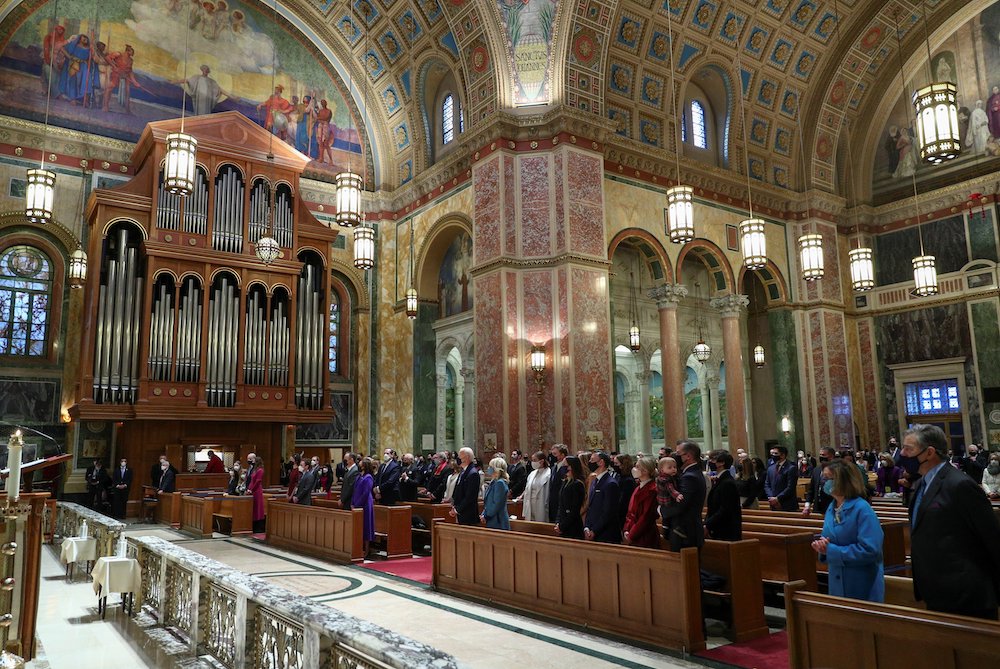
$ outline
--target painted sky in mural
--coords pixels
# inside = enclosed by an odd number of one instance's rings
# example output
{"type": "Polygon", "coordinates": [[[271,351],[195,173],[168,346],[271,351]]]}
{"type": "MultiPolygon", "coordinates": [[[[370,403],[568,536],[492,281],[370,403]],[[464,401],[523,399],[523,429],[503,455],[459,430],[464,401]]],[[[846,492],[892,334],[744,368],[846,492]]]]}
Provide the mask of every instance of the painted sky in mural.
{"type": "Polygon", "coordinates": [[[511,72],[514,83],[514,102],[519,105],[546,104],[551,100],[550,84],[552,65],[552,49],[558,0],[498,0],[497,4],[503,26],[507,34],[511,72]]]}
{"type": "MultiPolygon", "coordinates": [[[[873,169],[873,190],[875,194],[888,193],[909,185],[913,176],[919,181],[942,173],[1000,157],[1000,1],[958,29],[932,54],[929,70],[935,80],[956,82],[958,96],[960,137],[962,142],[962,152],[958,158],[937,167],[920,163],[913,122],[914,110],[909,100],[904,101],[900,92],[880,136],[873,169]]],[[[911,92],[917,87],[925,85],[930,75],[925,60],[915,79],[907,82],[907,89],[911,92]]],[[[898,75],[892,86],[899,89],[898,75]]]]}
{"type": "Polygon", "coordinates": [[[272,131],[276,137],[315,159],[313,167],[334,173],[361,151],[357,123],[351,119],[348,106],[329,70],[312,48],[274,23],[270,15],[248,4],[231,0],[87,0],[61,3],[54,18],[52,1],[41,5],[29,14],[15,10],[5,23],[0,65],[0,112],[41,121],[45,113],[46,81],[51,88],[50,123],[134,142],[148,122],[179,117],[182,97],[189,115],[236,110],[272,131]]]}

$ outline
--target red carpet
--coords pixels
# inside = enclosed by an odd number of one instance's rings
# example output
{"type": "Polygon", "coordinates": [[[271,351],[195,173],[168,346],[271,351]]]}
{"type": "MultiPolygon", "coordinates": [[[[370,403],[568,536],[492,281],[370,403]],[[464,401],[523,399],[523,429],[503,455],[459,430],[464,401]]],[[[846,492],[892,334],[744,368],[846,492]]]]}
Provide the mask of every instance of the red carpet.
{"type": "Polygon", "coordinates": [[[782,631],[774,634],[747,642],[730,644],[713,649],[696,653],[696,655],[729,664],[746,669],[788,669],[789,664],[787,632],[782,631]]]}
{"type": "Polygon", "coordinates": [[[429,585],[432,581],[432,557],[420,557],[418,558],[409,558],[363,563],[363,567],[429,585]]]}

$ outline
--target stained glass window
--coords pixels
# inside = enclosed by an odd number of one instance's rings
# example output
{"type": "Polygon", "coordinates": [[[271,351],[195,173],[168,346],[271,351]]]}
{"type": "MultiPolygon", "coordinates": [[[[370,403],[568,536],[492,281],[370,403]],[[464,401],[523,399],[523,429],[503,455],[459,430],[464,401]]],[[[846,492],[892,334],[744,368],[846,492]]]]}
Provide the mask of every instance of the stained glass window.
{"type": "Polygon", "coordinates": [[[442,103],[442,144],[450,143],[454,138],[454,99],[452,94],[447,94],[442,103]]]}
{"type": "Polygon", "coordinates": [[[957,413],[961,410],[957,384],[957,379],[925,381],[905,384],[904,390],[907,414],[909,416],[915,416],[929,414],[942,414],[957,413]]]}
{"type": "Polygon", "coordinates": [[[52,264],[47,255],[36,248],[18,244],[7,249],[0,256],[0,355],[31,356],[44,356],[46,352],[46,342],[52,286],[52,264]]]}
{"type": "Polygon", "coordinates": [[[692,100],[691,105],[691,120],[693,143],[697,148],[707,148],[707,140],[705,120],[705,109],[701,102],[697,100],[692,100]]]}
{"type": "Polygon", "coordinates": [[[340,331],[340,311],[339,296],[335,291],[331,291],[331,296],[329,326],[329,372],[332,374],[338,374],[340,370],[339,361],[340,331]]]}

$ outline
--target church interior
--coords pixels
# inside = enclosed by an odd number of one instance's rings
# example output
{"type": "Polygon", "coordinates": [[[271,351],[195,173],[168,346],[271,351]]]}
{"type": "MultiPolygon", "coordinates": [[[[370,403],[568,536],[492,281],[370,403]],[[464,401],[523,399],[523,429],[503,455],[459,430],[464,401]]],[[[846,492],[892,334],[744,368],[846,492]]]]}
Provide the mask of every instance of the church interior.
{"type": "Polygon", "coordinates": [[[4,651],[38,668],[125,666],[202,667],[498,667],[521,661],[544,667],[873,667],[970,666],[1000,649],[1000,626],[970,623],[958,642],[908,592],[910,529],[905,507],[873,504],[885,529],[886,605],[850,614],[829,595],[809,543],[824,523],[743,517],[745,541],[702,550],[700,568],[726,575],[724,590],[709,603],[699,583],[699,553],[569,544],[572,539],[462,528],[438,510],[375,505],[377,560],[361,555],[362,512],[287,503],[279,473],[294,453],[333,466],[351,452],[381,460],[384,449],[425,457],[469,447],[482,463],[566,445],[570,453],[653,454],[682,442],[766,459],[775,446],[814,457],[822,449],[882,453],[914,423],[940,426],[955,457],[1000,451],[1000,0],[0,0],[0,459],[21,488],[8,483],[0,606],[4,651]],[[94,597],[97,581],[60,563],[59,538],[96,539],[96,555],[135,559],[135,605],[94,597]],[[223,495],[233,465],[253,454],[263,474],[267,527],[250,529],[251,498],[223,495]],[[88,476],[96,461],[133,470],[118,519],[94,507],[88,476]],[[898,646],[879,620],[907,619],[913,645],[898,646]],[[163,456],[176,471],[176,492],[156,495],[163,456]],[[225,470],[206,473],[213,452],[225,470]]]}

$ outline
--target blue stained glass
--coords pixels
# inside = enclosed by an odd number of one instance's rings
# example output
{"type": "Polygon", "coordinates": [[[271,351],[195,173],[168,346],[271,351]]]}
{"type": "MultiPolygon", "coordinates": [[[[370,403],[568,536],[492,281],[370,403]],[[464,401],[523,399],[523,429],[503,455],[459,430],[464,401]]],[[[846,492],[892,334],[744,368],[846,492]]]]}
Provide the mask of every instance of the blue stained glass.
{"type": "Polygon", "coordinates": [[[694,100],[691,103],[691,111],[693,144],[699,148],[707,148],[707,141],[705,119],[705,109],[701,102],[694,100]]]}
{"type": "Polygon", "coordinates": [[[924,414],[940,414],[955,413],[961,410],[960,400],[958,395],[957,379],[924,381],[904,384],[905,405],[908,416],[918,416],[924,414]]]}
{"type": "Polygon", "coordinates": [[[52,265],[48,257],[39,249],[24,245],[17,245],[4,250],[0,258],[0,355],[19,355],[42,356],[46,354],[46,339],[48,331],[48,316],[52,285],[52,265]]]}
{"type": "Polygon", "coordinates": [[[454,100],[453,95],[449,94],[445,96],[442,105],[442,144],[450,143],[454,137],[454,100]]]}
{"type": "Polygon", "coordinates": [[[329,373],[334,374],[339,373],[339,348],[340,310],[339,299],[337,293],[331,291],[331,299],[329,317],[329,373]]]}

